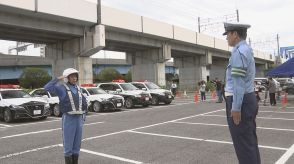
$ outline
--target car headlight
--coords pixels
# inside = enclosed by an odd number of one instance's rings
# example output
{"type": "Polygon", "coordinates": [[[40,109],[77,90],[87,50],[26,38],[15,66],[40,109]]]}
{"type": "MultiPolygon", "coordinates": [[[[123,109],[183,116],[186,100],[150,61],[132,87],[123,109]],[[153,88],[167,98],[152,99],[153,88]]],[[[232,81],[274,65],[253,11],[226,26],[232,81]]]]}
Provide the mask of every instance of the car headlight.
{"type": "Polygon", "coordinates": [[[107,99],[103,98],[101,98],[101,101],[107,101],[107,99]]]}
{"type": "Polygon", "coordinates": [[[137,94],[139,95],[133,95],[136,97],[141,97],[141,95],[137,94]]]}
{"type": "Polygon", "coordinates": [[[158,93],[159,95],[164,96],[165,96],[165,93],[158,93]]]}
{"type": "Polygon", "coordinates": [[[24,108],[24,107],[17,105],[13,105],[13,104],[9,106],[12,108],[24,108]]]}
{"type": "Polygon", "coordinates": [[[50,108],[50,107],[49,103],[46,103],[44,107],[46,108],[50,108]]]}

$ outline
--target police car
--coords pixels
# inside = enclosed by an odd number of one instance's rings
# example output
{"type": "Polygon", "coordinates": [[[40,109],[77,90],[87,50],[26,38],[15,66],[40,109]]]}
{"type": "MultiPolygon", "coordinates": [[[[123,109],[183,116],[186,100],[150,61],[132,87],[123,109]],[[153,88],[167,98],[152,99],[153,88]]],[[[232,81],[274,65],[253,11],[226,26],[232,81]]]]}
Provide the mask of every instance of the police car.
{"type": "Polygon", "coordinates": [[[53,115],[57,117],[61,117],[62,114],[59,109],[59,99],[56,94],[51,93],[47,91],[43,88],[38,88],[40,89],[36,89],[30,92],[30,96],[31,95],[34,97],[38,97],[42,98],[47,101],[48,101],[48,102],[50,106],[50,115],[53,115]]]}
{"type": "Polygon", "coordinates": [[[82,87],[81,88],[82,92],[87,98],[90,104],[89,107],[89,109],[95,112],[101,112],[106,110],[109,109],[116,111],[121,109],[123,107],[124,103],[124,99],[122,96],[111,94],[109,94],[100,88],[96,87],[96,85],[94,84],[81,84],[82,87]]]}
{"type": "Polygon", "coordinates": [[[6,122],[11,122],[17,119],[28,118],[37,118],[46,119],[47,117],[50,113],[49,108],[50,108],[49,103],[39,98],[35,98],[21,89],[15,89],[18,88],[13,85],[0,85],[0,118],[6,122]]]}
{"type": "Polygon", "coordinates": [[[166,104],[170,104],[174,98],[173,94],[168,90],[162,89],[160,87],[153,83],[151,82],[145,81],[143,82],[131,82],[131,84],[132,84],[138,88],[142,90],[146,90],[147,91],[151,94],[152,98],[151,100],[152,104],[153,105],[157,105],[161,102],[165,103],[166,104]]]}
{"type": "Polygon", "coordinates": [[[126,83],[122,80],[117,80],[119,81],[115,81],[108,83],[102,83],[98,84],[98,87],[104,90],[109,93],[114,94],[120,95],[124,97],[125,103],[125,107],[128,108],[132,108],[136,105],[141,105],[144,107],[148,107],[151,102],[151,96],[148,92],[140,90],[136,87],[133,85],[129,83],[126,83]]]}

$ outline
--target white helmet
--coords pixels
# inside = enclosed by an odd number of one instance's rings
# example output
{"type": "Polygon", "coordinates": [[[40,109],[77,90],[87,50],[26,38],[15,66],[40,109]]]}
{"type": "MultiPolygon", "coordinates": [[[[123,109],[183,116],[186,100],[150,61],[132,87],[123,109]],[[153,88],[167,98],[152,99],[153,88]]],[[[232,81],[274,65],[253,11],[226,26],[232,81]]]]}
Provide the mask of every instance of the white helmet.
{"type": "Polygon", "coordinates": [[[63,71],[63,75],[64,77],[68,77],[70,74],[77,73],[77,74],[80,72],[73,68],[68,68],[63,71]]]}
{"type": "Polygon", "coordinates": [[[71,74],[77,73],[78,75],[78,71],[76,69],[72,68],[68,68],[63,71],[63,75],[65,78],[64,77],[64,82],[67,83],[68,82],[68,78],[67,77],[71,74]]]}

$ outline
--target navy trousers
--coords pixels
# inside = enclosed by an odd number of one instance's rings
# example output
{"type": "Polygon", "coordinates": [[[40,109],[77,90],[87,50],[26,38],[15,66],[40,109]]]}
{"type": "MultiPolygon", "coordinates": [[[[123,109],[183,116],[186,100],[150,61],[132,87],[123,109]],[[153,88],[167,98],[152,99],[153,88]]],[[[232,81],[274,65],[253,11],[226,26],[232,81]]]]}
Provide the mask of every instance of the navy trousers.
{"type": "Polygon", "coordinates": [[[64,155],[66,156],[79,155],[80,150],[81,146],[82,133],[83,127],[84,122],[83,115],[72,115],[65,113],[62,116],[62,125],[63,139],[64,155]]]}
{"type": "Polygon", "coordinates": [[[231,113],[233,98],[233,96],[230,96],[226,97],[226,106],[227,120],[230,132],[235,150],[239,163],[240,164],[261,164],[256,131],[256,123],[255,121],[257,113],[258,106],[256,97],[254,93],[249,93],[244,95],[243,101],[241,109],[241,121],[239,125],[235,125],[233,121],[232,117],[230,117],[231,113]]]}

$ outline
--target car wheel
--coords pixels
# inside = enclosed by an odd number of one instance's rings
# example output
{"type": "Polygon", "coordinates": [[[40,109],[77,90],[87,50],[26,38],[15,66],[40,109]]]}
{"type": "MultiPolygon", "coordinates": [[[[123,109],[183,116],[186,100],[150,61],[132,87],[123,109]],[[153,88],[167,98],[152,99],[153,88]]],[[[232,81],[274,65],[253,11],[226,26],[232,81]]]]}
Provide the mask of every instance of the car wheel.
{"type": "Polygon", "coordinates": [[[125,104],[126,108],[131,109],[129,108],[133,108],[133,102],[131,98],[127,98],[125,102],[125,104]]]}
{"type": "Polygon", "coordinates": [[[152,105],[158,105],[159,103],[158,97],[156,96],[152,96],[152,100],[151,101],[152,105]]]}
{"type": "Polygon", "coordinates": [[[12,112],[8,109],[7,109],[4,111],[3,118],[6,123],[12,122],[13,121],[13,117],[12,112]]]}
{"type": "Polygon", "coordinates": [[[61,115],[62,115],[60,111],[59,106],[57,103],[55,106],[54,104],[53,111],[53,115],[57,117],[61,117],[61,115]]]}
{"type": "Polygon", "coordinates": [[[93,111],[96,112],[102,112],[103,111],[102,106],[102,104],[100,102],[96,101],[93,103],[93,111]]]}
{"type": "Polygon", "coordinates": [[[47,119],[47,116],[43,116],[45,117],[41,117],[40,119],[43,120],[47,119]]]}
{"type": "Polygon", "coordinates": [[[165,102],[165,104],[169,104],[173,101],[169,100],[165,102]]]}

